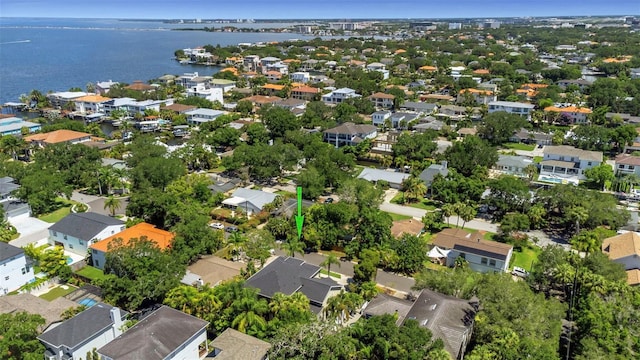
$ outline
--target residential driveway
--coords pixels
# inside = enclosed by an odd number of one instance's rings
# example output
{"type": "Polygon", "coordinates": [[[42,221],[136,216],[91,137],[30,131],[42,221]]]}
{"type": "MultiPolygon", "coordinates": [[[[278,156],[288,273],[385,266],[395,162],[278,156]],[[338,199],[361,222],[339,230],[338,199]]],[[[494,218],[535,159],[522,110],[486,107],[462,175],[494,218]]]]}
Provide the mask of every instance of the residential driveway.
{"type": "Polygon", "coordinates": [[[23,216],[25,217],[19,217],[15,219],[11,219],[10,222],[17,230],[20,234],[20,238],[10,241],[10,244],[19,247],[23,247],[30,243],[35,243],[41,240],[48,238],[48,228],[53,224],[42,221],[36,218],[23,216]]]}

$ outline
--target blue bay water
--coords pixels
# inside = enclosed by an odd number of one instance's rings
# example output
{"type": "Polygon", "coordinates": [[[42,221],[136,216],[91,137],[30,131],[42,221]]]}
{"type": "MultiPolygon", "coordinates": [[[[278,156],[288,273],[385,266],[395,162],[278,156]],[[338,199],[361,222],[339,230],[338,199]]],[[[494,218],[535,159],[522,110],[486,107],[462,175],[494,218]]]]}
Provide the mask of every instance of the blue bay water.
{"type": "MultiPolygon", "coordinates": [[[[0,104],[10,101],[17,101],[21,94],[37,89],[45,93],[49,91],[65,91],[73,87],[85,88],[86,83],[111,80],[130,83],[136,80],[148,80],[167,74],[179,74],[196,71],[203,75],[210,75],[217,72],[219,68],[193,65],[182,65],[173,59],[173,54],[176,49],[200,46],[208,44],[226,46],[245,42],[249,43],[309,38],[298,34],[276,33],[234,33],[191,31],[171,31],[176,28],[185,27],[222,26],[218,24],[165,24],[161,22],[127,21],[104,19],[54,19],[0,18],[0,104]]],[[[228,24],[239,27],[281,27],[289,24],[228,24]]]]}

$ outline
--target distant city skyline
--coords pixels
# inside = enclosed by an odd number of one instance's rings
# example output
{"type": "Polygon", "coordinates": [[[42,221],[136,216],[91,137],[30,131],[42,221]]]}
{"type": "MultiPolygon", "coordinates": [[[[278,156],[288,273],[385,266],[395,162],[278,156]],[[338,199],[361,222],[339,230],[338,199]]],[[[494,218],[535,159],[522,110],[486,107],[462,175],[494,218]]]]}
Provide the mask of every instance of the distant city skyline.
{"type": "Polygon", "coordinates": [[[421,0],[327,0],[323,1],[309,0],[271,0],[267,1],[247,0],[239,2],[208,0],[111,0],[95,2],[83,0],[1,0],[0,5],[0,17],[59,17],[82,18],[189,19],[320,19],[407,18],[491,18],[510,17],[640,15],[640,0],[618,0],[612,1],[590,0],[541,0],[533,1],[511,0],[458,0],[454,4],[446,2],[421,0]]]}

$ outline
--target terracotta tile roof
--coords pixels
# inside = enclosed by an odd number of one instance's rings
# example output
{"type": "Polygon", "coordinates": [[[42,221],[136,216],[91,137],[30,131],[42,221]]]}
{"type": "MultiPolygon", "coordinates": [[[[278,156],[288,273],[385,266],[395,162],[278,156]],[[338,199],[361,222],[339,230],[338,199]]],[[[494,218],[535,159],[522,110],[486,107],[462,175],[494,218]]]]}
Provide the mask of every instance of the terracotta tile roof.
{"type": "Polygon", "coordinates": [[[253,103],[262,104],[274,103],[282,100],[282,98],[275,96],[269,96],[256,95],[242,99],[243,100],[249,101],[253,103]]]}
{"type": "Polygon", "coordinates": [[[145,91],[154,89],[154,87],[150,85],[145,84],[141,81],[137,81],[139,80],[135,81],[130,85],[126,87],[128,89],[140,91],[145,91]]]}
{"type": "Polygon", "coordinates": [[[320,89],[308,86],[301,86],[292,89],[292,92],[308,93],[312,93],[315,94],[320,93],[320,89]]]}
{"type": "Polygon", "coordinates": [[[391,233],[393,237],[398,238],[405,234],[417,235],[421,232],[425,225],[421,221],[414,219],[404,219],[406,220],[393,221],[391,229],[391,233]]]}
{"type": "Polygon", "coordinates": [[[398,49],[393,53],[396,54],[406,53],[406,50],[402,49],[398,49]]]}
{"type": "Polygon", "coordinates": [[[603,62],[608,63],[621,63],[628,62],[631,60],[632,56],[620,56],[622,57],[614,58],[607,58],[603,60],[603,62]]]}
{"type": "Polygon", "coordinates": [[[180,113],[180,112],[184,112],[192,110],[194,110],[197,108],[196,106],[179,104],[175,103],[164,107],[160,109],[163,110],[168,110],[180,113]]]}
{"type": "Polygon", "coordinates": [[[485,90],[472,88],[466,88],[468,89],[463,89],[458,93],[462,94],[466,93],[466,92],[474,94],[483,95],[493,95],[493,92],[489,90],[485,90]]]}
{"type": "Polygon", "coordinates": [[[30,142],[39,141],[48,144],[62,143],[79,139],[86,137],[91,137],[92,135],[87,133],[68,130],[63,129],[41,134],[36,134],[25,137],[25,142],[30,142]]]}
{"type": "Polygon", "coordinates": [[[268,71],[264,74],[268,76],[280,77],[283,75],[280,72],[276,71],[268,71]]]}
{"type": "Polygon", "coordinates": [[[123,231],[105,239],[91,245],[90,248],[104,252],[108,252],[110,243],[117,238],[119,238],[123,240],[122,244],[126,246],[132,238],[140,238],[144,236],[148,239],[156,243],[160,249],[167,249],[171,244],[174,238],[174,234],[170,233],[170,232],[155,228],[153,225],[146,223],[139,223],[123,231]]]}
{"type": "Polygon", "coordinates": [[[632,269],[626,271],[627,277],[627,281],[628,285],[640,285],[640,269],[632,269]]]}
{"type": "Polygon", "coordinates": [[[477,69],[473,71],[474,74],[481,75],[485,75],[490,73],[488,69],[477,69]]]}
{"type": "Polygon", "coordinates": [[[111,98],[105,97],[98,95],[88,95],[86,96],[85,96],[74,99],[75,102],[85,102],[96,103],[105,102],[111,100],[111,98]]]}
{"type": "Polygon", "coordinates": [[[548,84],[542,84],[529,83],[521,85],[520,89],[536,89],[545,88],[549,86],[548,84]]]}
{"type": "Polygon", "coordinates": [[[437,69],[436,67],[432,66],[424,65],[426,66],[422,66],[417,70],[424,71],[436,71],[437,69]]]}
{"type": "Polygon", "coordinates": [[[267,89],[279,91],[284,89],[285,87],[284,85],[274,84],[266,84],[262,86],[263,89],[267,89]]]}
{"type": "Polygon", "coordinates": [[[504,259],[512,249],[511,245],[483,239],[483,235],[479,232],[471,233],[461,229],[451,229],[449,228],[442,231],[434,236],[432,244],[441,248],[449,249],[453,249],[457,247],[468,249],[486,254],[490,254],[504,259]]]}
{"type": "Polygon", "coordinates": [[[564,107],[562,108],[553,106],[549,106],[549,107],[544,108],[544,111],[552,112],[567,113],[578,113],[591,114],[592,110],[588,108],[577,107],[575,106],[564,107]]]}
{"type": "Polygon", "coordinates": [[[628,232],[612,237],[603,240],[602,249],[603,252],[608,255],[611,260],[615,260],[629,256],[640,256],[640,234],[633,232],[628,232]]]}
{"type": "Polygon", "coordinates": [[[236,68],[232,67],[229,67],[225,68],[219,71],[224,72],[231,72],[236,75],[238,75],[238,70],[236,68]]]}
{"type": "Polygon", "coordinates": [[[283,63],[287,64],[296,62],[300,62],[300,60],[296,59],[286,59],[282,61],[283,63]]]}
{"type": "Polygon", "coordinates": [[[395,99],[395,96],[393,95],[380,92],[377,92],[369,96],[370,99],[376,99],[380,98],[381,99],[395,99]]]}

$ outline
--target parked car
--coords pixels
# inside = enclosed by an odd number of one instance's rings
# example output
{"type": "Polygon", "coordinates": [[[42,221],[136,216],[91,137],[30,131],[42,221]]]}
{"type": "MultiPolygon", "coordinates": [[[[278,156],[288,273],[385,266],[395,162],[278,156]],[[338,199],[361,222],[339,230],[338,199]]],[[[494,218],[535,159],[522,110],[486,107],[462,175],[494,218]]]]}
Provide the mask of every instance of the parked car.
{"type": "Polygon", "coordinates": [[[328,198],[326,198],[324,202],[325,203],[329,204],[334,202],[334,199],[330,197],[328,198]]]}
{"type": "Polygon", "coordinates": [[[224,229],[224,225],[220,223],[216,223],[218,222],[210,224],[210,227],[214,229],[224,229]]]}
{"type": "Polygon", "coordinates": [[[523,268],[515,266],[512,270],[511,274],[519,277],[526,278],[529,274],[530,273],[523,268]]]}
{"type": "Polygon", "coordinates": [[[225,227],[225,231],[230,233],[237,232],[239,230],[238,227],[232,225],[225,227]]]}

